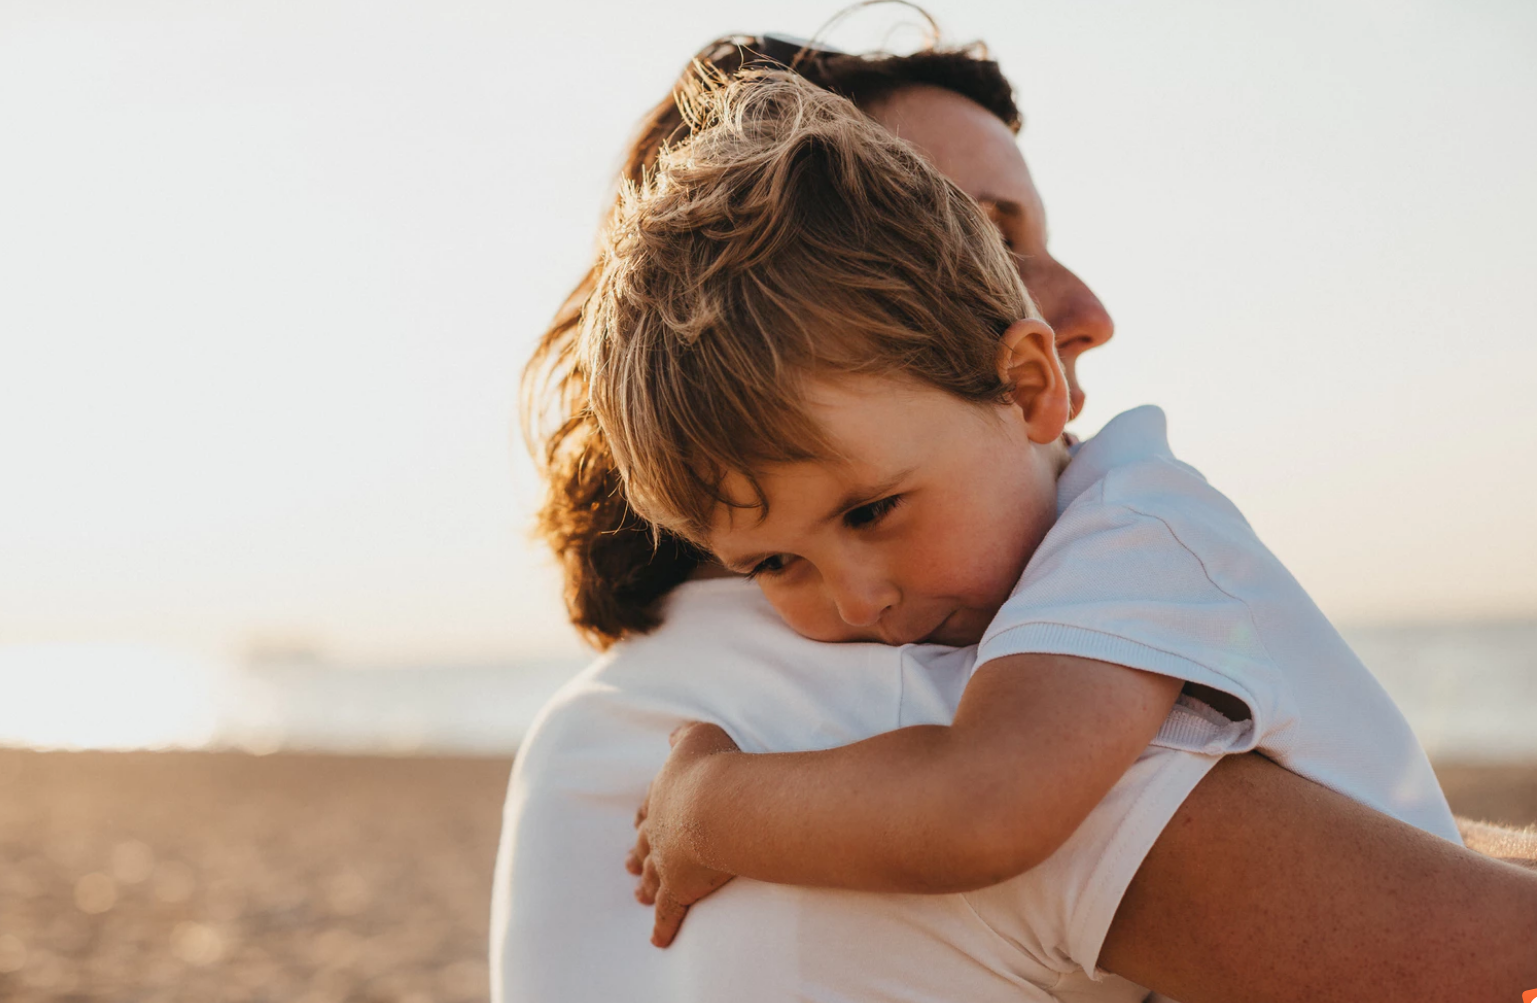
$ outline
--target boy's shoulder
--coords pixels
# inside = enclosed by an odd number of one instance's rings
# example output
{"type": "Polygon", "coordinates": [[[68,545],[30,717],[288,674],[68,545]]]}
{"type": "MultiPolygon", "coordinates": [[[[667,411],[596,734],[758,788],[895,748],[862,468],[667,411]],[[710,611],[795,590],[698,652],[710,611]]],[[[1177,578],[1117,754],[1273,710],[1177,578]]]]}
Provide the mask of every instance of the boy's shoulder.
{"type": "MultiPolygon", "coordinates": [[[[1247,751],[1275,716],[1284,683],[1264,636],[1256,606],[1291,608],[1307,601],[1233,505],[1194,468],[1176,458],[1168,446],[1164,414],[1156,407],[1144,407],[1122,414],[1078,448],[1059,482],[1059,518],[1032,556],[1016,588],[990,624],[980,645],[978,664],[1013,654],[1041,653],[1075,655],[1179,678],[1235,697],[1249,707],[1252,726],[1223,733],[1224,751],[1247,751]]],[[[1200,749],[1212,738],[1202,726],[1200,749]]]]}
{"type": "Polygon", "coordinates": [[[1116,415],[1097,435],[1077,446],[1058,483],[1059,537],[1074,532],[1074,526],[1093,510],[1118,509],[1164,522],[1183,545],[1200,550],[1203,542],[1225,547],[1242,542],[1260,543],[1238,508],[1194,467],[1175,456],[1168,443],[1166,417],[1160,407],[1145,405],[1116,415]]]}

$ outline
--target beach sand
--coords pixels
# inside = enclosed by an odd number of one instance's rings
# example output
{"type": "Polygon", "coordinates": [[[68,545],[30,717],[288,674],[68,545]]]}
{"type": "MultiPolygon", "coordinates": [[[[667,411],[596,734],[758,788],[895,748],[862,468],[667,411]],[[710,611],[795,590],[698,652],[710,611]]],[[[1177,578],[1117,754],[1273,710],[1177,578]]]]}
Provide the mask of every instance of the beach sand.
{"type": "MultiPolygon", "coordinates": [[[[73,753],[0,750],[0,999],[13,1003],[40,1001],[350,1003],[451,1003],[486,1000],[489,889],[509,759],[359,757],[214,753],[73,753]]],[[[1520,825],[1537,822],[1537,765],[1477,766],[1448,764],[1438,768],[1455,811],[1462,815],[1520,825]]]]}

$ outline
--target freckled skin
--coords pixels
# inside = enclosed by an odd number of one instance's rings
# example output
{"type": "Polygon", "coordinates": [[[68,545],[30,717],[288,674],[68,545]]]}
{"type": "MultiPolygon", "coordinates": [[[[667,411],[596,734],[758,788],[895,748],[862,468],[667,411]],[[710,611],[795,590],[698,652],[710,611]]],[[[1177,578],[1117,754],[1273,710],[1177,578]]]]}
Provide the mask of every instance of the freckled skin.
{"type": "MultiPolygon", "coordinates": [[[[934,642],[956,645],[974,644],[1016,583],[1028,559],[1055,520],[1055,480],[1067,455],[1060,440],[1033,443],[1027,416],[1016,406],[974,405],[914,381],[886,377],[861,376],[811,384],[810,411],[849,459],[839,463],[805,462],[774,467],[758,475],[769,509],[720,507],[710,546],[731,567],[759,567],[756,580],[773,606],[797,633],[822,641],[934,642]],[[839,503],[871,485],[889,485],[890,511],[836,513],[839,503]]],[[[728,495],[752,497],[739,477],[725,484],[728,495]]]]}
{"type": "MultiPolygon", "coordinates": [[[[828,641],[975,643],[1015,582],[1049,524],[1055,487],[1006,461],[1010,436],[1020,437],[1005,415],[990,423],[981,409],[950,401],[974,412],[967,421],[922,423],[893,403],[872,414],[870,434],[845,452],[859,460],[833,472],[796,464],[759,475],[772,496],[770,521],[758,526],[753,508],[730,513],[719,526],[742,539],[710,541],[716,554],[794,551],[773,536],[789,525],[791,511],[808,527],[828,504],[858,482],[871,483],[879,448],[888,473],[901,458],[897,441],[906,436],[912,451],[924,448],[935,458],[930,484],[967,485],[963,492],[911,491],[887,517],[891,527],[842,536],[835,562],[831,551],[781,576],[759,575],[760,585],[790,626],[807,637],[828,641]],[[888,546],[901,530],[903,548],[888,546]],[[947,432],[942,440],[931,434],[941,425],[947,432]]],[[[1115,325],[1093,291],[1048,252],[1045,208],[1012,132],[991,112],[954,92],[930,86],[911,86],[898,90],[869,109],[875,118],[913,146],[985,208],[1015,254],[1022,279],[1055,336],[1056,353],[1065,374],[1071,416],[1081,411],[1085,397],[1077,379],[1076,359],[1112,338],[1115,325]]],[[[853,400],[828,400],[830,418],[851,414],[853,400]]],[[[1065,460],[1058,449],[1045,466],[1055,474],[1065,460]]],[[[727,491],[751,498],[744,485],[727,481],[727,491]]],[[[839,538],[825,531],[816,542],[831,547],[839,538]]]]}
{"type": "MultiPolygon", "coordinates": [[[[1537,956],[1526,949],[1537,940],[1537,884],[1526,875],[1452,846],[1311,784],[1255,754],[1225,758],[1210,772],[1168,825],[1126,894],[1099,960],[1105,969],[1187,1001],[1397,998],[1509,1000],[1537,982],[1537,956]]],[[[988,111],[951,92],[922,86],[903,88],[868,110],[883,124],[915,146],[959,186],[984,204],[1018,257],[1020,275],[1055,334],[1075,416],[1085,400],[1075,372],[1078,355],[1110,340],[1114,331],[1109,315],[1088,287],[1047,252],[1044,209],[1012,134],[988,111]]],[[[974,582],[945,581],[922,593],[902,592],[903,617],[855,628],[844,618],[870,615],[856,600],[879,604],[880,590],[853,588],[845,609],[812,591],[784,595],[776,605],[799,632],[828,640],[897,639],[955,600],[957,615],[932,636],[957,644],[976,639],[970,610],[990,606],[993,582],[1009,579],[999,553],[1017,547],[1034,550],[1029,531],[980,553],[974,582]]],[[[968,545],[933,531],[913,541],[914,552],[942,564],[968,545]]],[[[1537,859],[1537,840],[1516,838],[1501,855],[1528,864],[1537,859]]],[[[641,901],[658,903],[658,925],[676,933],[681,911],[664,924],[654,866],[646,864],[651,890],[641,901]]],[[[828,554],[878,549],[878,545],[828,536],[828,554]]],[[[1020,496],[1020,524],[1027,527],[1038,495],[1020,496]]],[[[749,512],[723,526],[733,532],[752,526],[749,512]]],[[[925,570],[916,556],[896,569],[904,575],[925,570]]],[[[748,824],[752,843],[762,843],[763,828],[748,824]]],[[[1468,833],[1470,846],[1492,853],[1487,835],[1480,845],[1468,833]]],[[[786,469],[784,485],[794,495],[795,473],[786,469]]],[[[761,757],[715,757],[716,762],[745,762],[761,757]]],[[[860,772],[859,790],[867,794],[870,772],[860,772]]],[[[911,816],[911,800],[890,818],[911,816]]]]}

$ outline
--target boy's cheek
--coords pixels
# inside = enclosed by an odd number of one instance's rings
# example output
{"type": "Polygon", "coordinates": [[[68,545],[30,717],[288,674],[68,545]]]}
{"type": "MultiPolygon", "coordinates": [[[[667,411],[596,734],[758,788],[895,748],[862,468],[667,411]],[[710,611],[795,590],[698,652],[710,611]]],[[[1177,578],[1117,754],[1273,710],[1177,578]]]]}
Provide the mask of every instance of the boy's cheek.
{"type": "Polygon", "coordinates": [[[812,640],[831,643],[879,640],[878,636],[868,635],[844,621],[831,600],[811,589],[795,589],[775,588],[765,583],[763,590],[766,597],[788,626],[798,634],[812,640]]]}
{"type": "Polygon", "coordinates": [[[930,533],[903,576],[907,583],[903,596],[950,598],[969,608],[984,609],[990,606],[989,617],[1002,605],[1017,582],[1024,565],[1018,558],[1014,527],[1003,527],[1001,532],[989,526],[985,520],[977,519],[930,533]]]}

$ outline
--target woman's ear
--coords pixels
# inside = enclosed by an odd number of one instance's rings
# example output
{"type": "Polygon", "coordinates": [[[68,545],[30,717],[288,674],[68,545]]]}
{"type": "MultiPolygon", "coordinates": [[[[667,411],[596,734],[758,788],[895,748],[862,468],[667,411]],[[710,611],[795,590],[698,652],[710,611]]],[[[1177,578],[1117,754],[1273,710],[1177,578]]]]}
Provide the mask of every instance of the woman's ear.
{"type": "Polygon", "coordinates": [[[1023,413],[1031,441],[1043,444],[1054,442],[1061,437],[1071,412],[1070,394],[1064,371],[1056,352],[1054,331],[1043,321],[1034,318],[1019,320],[1009,326],[1000,339],[998,368],[1000,379],[1009,387],[1014,403],[1023,413]]]}

